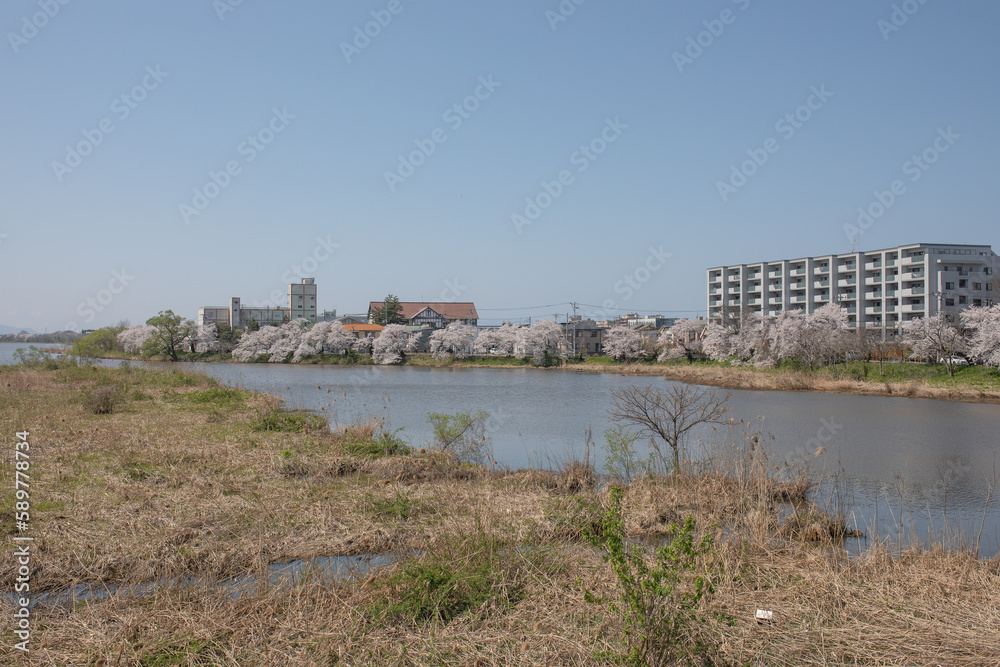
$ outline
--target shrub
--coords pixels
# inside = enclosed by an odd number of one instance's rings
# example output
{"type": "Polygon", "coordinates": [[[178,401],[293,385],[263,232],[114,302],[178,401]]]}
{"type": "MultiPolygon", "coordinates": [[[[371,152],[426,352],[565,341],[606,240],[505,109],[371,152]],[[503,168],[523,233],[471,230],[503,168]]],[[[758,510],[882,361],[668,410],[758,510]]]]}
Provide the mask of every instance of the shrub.
{"type": "MultiPolygon", "coordinates": [[[[707,619],[699,609],[714,593],[709,562],[713,549],[713,538],[707,534],[695,543],[695,520],[690,516],[681,524],[670,524],[666,532],[674,537],[670,543],[656,549],[652,566],[648,565],[646,548],[626,543],[622,511],[623,489],[616,486],[611,488],[609,505],[603,516],[603,535],[590,534],[590,541],[596,547],[605,550],[604,560],[611,565],[619,583],[620,599],[607,604],[610,611],[621,614],[624,623],[623,652],[613,658],[617,664],[638,666],[675,664],[680,660],[692,661],[696,656],[702,661],[709,661],[714,650],[703,638],[704,633],[701,629],[707,619]]],[[[588,591],[585,596],[589,601],[604,604],[603,600],[596,598],[588,591]]]]}
{"type": "Polygon", "coordinates": [[[324,418],[314,414],[298,412],[286,412],[275,408],[266,412],[257,411],[257,415],[251,423],[250,430],[257,432],[289,432],[306,433],[327,428],[328,424],[324,418]]]}
{"type": "Polygon", "coordinates": [[[431,425],[434,433],[435,447],[453,456],[460,461],[487,465],[493,461],[492,452],[487,430],[487,424],[490,414],[484,411],[478,411],[474,413],[457,413],[453,415],[429,412],[427,420],[431,425]]]}
{"type": "Polygon", "coordinates": [[[387,456],[409,455],[411,449],[403,437],[398,435],[402,428],[390,432],[381,430],[369,435],[362,435],[358,437],[347,439],[342,443],[342,448],[347,454],[369,458],[377,458],[387,456]]]}
{"type": "Polygon", "coordinates": [[[85,394],[84,405],[87,410],[96,415],[105,414],[111,414],[123,401],[122,395],[118,387],[112,386],[100,386],[91,390],[85,394]]]}
{"type": "Polygon", "coordinates": [[[474,534],[455,536],[418,557],[407,561],[382,582],[380,587],[385,599],[375,603],[368,612],[374,618],[417,624],[436,622],[446,623],[464,614],[484,611],[492,607],[509,607],[517,604],[524,596],[527,583],[535,570],[553,571],[555,567],[546,551],[536,548],[521,548],[498,537],[479,532],[474,534]]]}

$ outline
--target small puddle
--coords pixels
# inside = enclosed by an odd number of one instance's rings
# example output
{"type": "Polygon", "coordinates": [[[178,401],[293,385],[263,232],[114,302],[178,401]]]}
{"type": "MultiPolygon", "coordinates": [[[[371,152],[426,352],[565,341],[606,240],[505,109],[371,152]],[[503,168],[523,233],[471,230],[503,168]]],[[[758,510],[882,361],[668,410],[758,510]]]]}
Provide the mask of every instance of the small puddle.
{"type": "MultiPolygon", "coordinates": [[[[78,602],[103,600],[113,596],[144,597],[152,594],[158,589],[174,586],[204,586],[211,589],[225,591],[233,600],[258,591],[261,584],[256,575],[247,574],[222,580],[188,577],[162,580],[133,585],[99,585],[82,583],[66,589],[32,595],[32,604],[55,605],[73,605],[78,602]]],[[[356,580],[370,571],[388,566],[405,558],[405,556],[394,554],[364,554],[351,556],[325,556],[287,561],[268,566],[267,587],[291,585],[303,580],[319,577],[331,577],[345,581],[356,580]]],[[[14,594],[7,594],[8,599],[15,601],[14,594]]]]}

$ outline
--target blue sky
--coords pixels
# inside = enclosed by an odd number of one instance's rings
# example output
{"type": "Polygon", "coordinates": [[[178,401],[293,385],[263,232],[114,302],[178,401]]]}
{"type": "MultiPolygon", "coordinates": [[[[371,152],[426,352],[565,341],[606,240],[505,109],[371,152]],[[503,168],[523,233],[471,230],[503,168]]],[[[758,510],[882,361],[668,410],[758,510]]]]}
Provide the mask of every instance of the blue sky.
{"type": "Polygon", "coordinates": [[[298,270],[317,279],[320,308],[355,313],[390,292],[405,300],[472,300],[485,322],[563,314],[577,301],[582,313],[600,316],[628,311],[697,314],[706,308],[705,270],[710,266],[851,250],[845,227],[898,179],[904,190],[860,236],[861,250],[921,241],[987,243],[997,245],[998,78],[1000,5],[992,2],[854,1],[819,3],[716,0],[702,3],[512,0],[501,2],[382,0],[346,3],[185,0],[157,3],[8,0],[0,10],[0,115],[0,323],[45,331],[142,321],[167,307],[192,319],[200,305],[268,301],[298,270]],[[933,164],[906,164],[926,151],[933,164]]]}

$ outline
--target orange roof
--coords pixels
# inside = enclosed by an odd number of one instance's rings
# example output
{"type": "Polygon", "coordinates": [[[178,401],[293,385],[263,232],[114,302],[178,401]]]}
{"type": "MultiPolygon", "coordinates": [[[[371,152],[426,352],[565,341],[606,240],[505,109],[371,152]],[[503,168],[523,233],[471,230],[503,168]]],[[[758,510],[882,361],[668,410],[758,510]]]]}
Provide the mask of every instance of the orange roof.
{"type": "Polygon", "coordinates": [[[347,331],[355,331],[353,332],[362,331],[383,331],[384,326],[376,324],[361,323],[357,324],[344,324],[343,329],[347,331]]]}
{"type": "MultiPolygon", "coordinates": [[[[478,316],[473,302],[399,302],[402,318],[410,320],[426,308],[430,308],[449,320],[459,320],[473,319],[478,320],[478,316]]],[[[380,301],[371,301],[369,307],[369,313],[374,309],[383,307],[384,303],[380,301]]]]}

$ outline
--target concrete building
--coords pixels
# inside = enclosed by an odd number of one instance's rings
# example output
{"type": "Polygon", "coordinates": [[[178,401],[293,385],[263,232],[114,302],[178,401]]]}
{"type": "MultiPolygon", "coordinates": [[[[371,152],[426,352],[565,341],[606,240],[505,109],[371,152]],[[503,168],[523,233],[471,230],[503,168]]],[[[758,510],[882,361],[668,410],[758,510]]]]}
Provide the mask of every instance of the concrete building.
{"type": "Polygon", "coordinates": [[[201,326],[213,323],[217,325],[225,324],[235,328],[242,327],[252,320],[262,326],[267,325],[277,326],[295,319],[305,319],[314,323],[318,321],[316,304],[317,288],[314,278],[303,278],[300,284],[289,284],[287,291],[287,305],[283,307],[259,306],[247,306],[241,302],[240,297],[232,297],[228,306],[206,306],[198,309],[197,324],[201,326]]]}
{"type": "Polygon", "coordinates": [[[847,309],[850,326],[896,330],[902,323],[942,312],[952,318],[968,306],[993,304],[997,298],[998,285],[996,278],[1000,260],[988,245],[937,244],[919,243],[880,250],[715,267],[708,269],[708,319],[722,322],[735,321],[752,312],[774,317],[784,310],[796,309],[810,313],[832,301],[847,309]]]}

